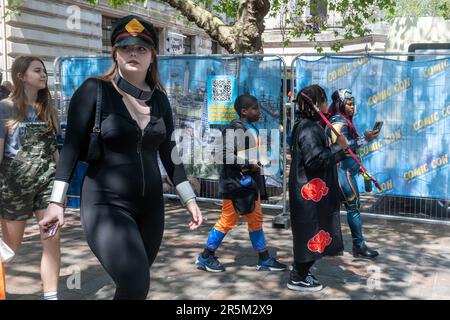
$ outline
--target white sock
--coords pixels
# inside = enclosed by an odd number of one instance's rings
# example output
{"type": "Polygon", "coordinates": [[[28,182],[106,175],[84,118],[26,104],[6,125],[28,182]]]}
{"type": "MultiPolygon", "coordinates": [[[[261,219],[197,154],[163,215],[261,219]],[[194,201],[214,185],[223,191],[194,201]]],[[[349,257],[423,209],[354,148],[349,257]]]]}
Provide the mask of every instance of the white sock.
{"type": "Polygon", "coordinates": [[[57,291],[53,292],[50,292],[44,293],[44,300],[58,300],[57,293],[57,291]]]}

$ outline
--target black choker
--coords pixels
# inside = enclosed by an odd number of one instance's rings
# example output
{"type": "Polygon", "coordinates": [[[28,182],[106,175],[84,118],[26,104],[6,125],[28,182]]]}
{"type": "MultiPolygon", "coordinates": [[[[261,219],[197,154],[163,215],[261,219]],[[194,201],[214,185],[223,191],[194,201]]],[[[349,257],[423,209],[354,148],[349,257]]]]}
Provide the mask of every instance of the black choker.
{"type": "Polygon", "coordinates": [[[149,101],[152,96],[155,89],[154,89],[150,91],[145,91],[138,88],[133,85],[126,80],[124,79],[117,73],[114,80],[116,85],[123,91],[137,99],[142,100],[149,101]]]}

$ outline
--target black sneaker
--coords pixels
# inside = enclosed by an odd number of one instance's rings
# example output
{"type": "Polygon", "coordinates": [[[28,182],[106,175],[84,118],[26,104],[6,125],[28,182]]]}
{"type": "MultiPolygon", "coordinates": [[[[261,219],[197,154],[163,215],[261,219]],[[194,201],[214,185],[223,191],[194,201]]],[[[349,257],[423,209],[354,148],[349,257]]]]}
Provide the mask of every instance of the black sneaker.
{"type": "Polygon", "coordinates": [[[309,271],[307,276],[310,276],[315,284],[320,284],[319,280],[310,272],[309,271]]]}
{"type": "Polygon", "coordinates": [[[323,285],[313,276],[309,274],[302,280],[296,281],[291,277],[287,283],[287,287],[292,290],[298,291],[309,292],[315,292],[319,291],[323,289],[323,285]]]}
{"type": "Polygon", "coordinates": [[[219,272],[223,272],[225,271],[225,267],[219,262],[217,257],[212,255],[208,255],[205,259],[202,253],[200,253],[195,263],[196,264],[198,269],[210,272],[215,272],[215,273],[219,272]]]}
{"type": "Polygon", "coordinates": [[[274,258],[273,257],[269,257],[267,260],[263,260],[259,259],[257,266],[257,270],[260,271],[282,271],[287,269],[287,267],[286,265],[279,262],[274,258]]]}

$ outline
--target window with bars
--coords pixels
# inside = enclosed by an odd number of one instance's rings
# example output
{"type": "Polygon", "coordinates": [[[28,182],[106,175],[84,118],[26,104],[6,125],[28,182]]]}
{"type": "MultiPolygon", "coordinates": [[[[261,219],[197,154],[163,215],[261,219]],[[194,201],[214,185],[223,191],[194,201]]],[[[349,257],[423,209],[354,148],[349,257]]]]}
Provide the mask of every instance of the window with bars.
{"type": "Polygon", "coordinates": [[[112,50],[111,42],[110,41],[112,30],[112,25],[119,19],[112,17],[102,16],[102,53],[105,54],[110,54],[112,50]]]}
{"type": "Polygon", "coordinates": [[[184,49],[184,54],[191,54],[195,53],[192,44],[195,40],[195,37],[193,36],[186,36],[184,39],[183,43],[184,49]]]}

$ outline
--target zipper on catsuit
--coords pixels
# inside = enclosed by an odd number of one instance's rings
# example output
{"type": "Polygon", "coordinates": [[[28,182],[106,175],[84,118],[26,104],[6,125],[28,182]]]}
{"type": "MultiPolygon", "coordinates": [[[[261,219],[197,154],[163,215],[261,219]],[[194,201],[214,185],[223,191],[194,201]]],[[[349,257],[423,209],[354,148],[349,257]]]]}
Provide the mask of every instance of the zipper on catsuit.
{"type": "Polygon", "coordinates": [[[139,128],[138,127],[139,134],[139,138],[137,146],[137,152],[139,156],[140,160],[141,169],[142,177],[142,186],[143,184],[142,191],[142,197],[144,197],[145,193],[145,184],[146,186],[145,179],[144,166],[143,162],[142,153],[142,143],[144,132],[144,130],[142,130],[139,128]]]}

